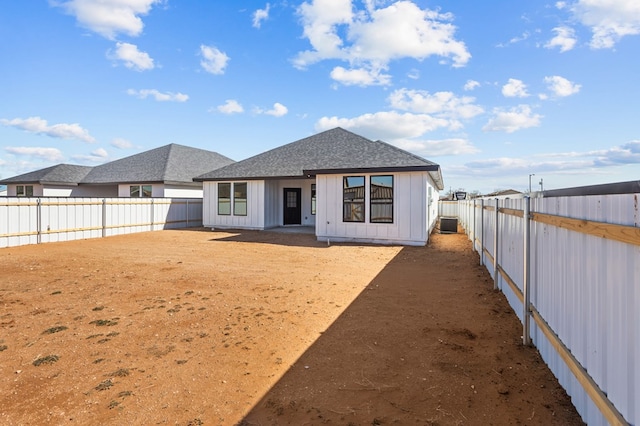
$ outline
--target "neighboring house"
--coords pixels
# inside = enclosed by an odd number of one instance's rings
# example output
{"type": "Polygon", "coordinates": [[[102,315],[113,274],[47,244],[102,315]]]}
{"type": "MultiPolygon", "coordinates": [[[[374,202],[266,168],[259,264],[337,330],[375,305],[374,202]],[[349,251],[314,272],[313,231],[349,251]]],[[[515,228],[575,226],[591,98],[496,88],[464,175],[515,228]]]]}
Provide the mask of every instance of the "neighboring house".
{"type": "Polygon", "coordinates": [[[232,160],[215,152],[174,144],[164,146],[93,167],[62,164],[2,180],[0,184],[7,184],[7,196],[91,197],[153,197],[202,198],[202,183],[192,181],[194,177],[211,170],[231,164],[232,160]]]}
{"type": "Polygon", "coordinates": [[[203,182],[204,197],[203,226],[215,228],[233,228],[262,230],[275,227],[294,225],[313,226],[319,241],[352,241],[415,245],[425,245],[437,218],[438,191],[444,189],[439,165],[383,142],[370,140],[340,128],[335,128],[272,150],[199,176],[194,180],[203,182]]]}

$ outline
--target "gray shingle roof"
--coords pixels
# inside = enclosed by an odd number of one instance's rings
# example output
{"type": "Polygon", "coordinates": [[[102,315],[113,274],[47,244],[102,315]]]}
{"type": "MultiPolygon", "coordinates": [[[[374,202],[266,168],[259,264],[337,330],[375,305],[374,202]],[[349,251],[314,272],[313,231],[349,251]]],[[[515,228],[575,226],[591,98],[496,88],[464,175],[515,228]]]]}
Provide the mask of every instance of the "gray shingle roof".
{"type": "Polygon", "coordinates": [[[24,184],[28,183],[51,184],[77,184],[91,171],[92,167],[66,164],[59,164],[50,167],[38,170],[13,177],[1,180],[0,183],[5,184],[24,184]]]}
{"type": "Polygon", "coordinates": [[[304,177],[310,174],[323,173],[327,174],[357,171],[404,171],[419,170],[428,171],[439,189],[444,189],[439,165],[381,141],[373,141],[341,128],[335,128],[288,144],[238,162],[201,175],[194,179],[198,181],[217,180],[259,179],[295,177],[304,177]]]}
{"type": "Polygon", "coordinates": [[[234,161],[215,152],[174,144],[164,146],[97,166],[93,168],[81,182],[87,184],[142,182],[149,183],[153,182],[176,183],[192,183],[194,177],[208,171],[234,163],[234,161]]]}

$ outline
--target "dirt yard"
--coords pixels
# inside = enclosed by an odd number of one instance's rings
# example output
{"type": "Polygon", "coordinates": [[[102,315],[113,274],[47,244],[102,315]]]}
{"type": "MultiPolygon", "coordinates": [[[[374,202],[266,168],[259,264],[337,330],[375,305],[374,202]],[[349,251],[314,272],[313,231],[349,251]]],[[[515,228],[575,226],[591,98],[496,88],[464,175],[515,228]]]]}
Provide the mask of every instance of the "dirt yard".
{"type": "Polygon", "coordinates": [[[420,248],[318,243],[314,236],[268,232],[213,232],[206,229],[156,232],[108,238],[0,249],[0,425],[70,424],[275,425],[447,425],[582,424],[570,402],[534,349],[521,346],[521,326],[501,294],[492,290],[492,283],[464,234],[433,235],[429,246],[420,248]]]}

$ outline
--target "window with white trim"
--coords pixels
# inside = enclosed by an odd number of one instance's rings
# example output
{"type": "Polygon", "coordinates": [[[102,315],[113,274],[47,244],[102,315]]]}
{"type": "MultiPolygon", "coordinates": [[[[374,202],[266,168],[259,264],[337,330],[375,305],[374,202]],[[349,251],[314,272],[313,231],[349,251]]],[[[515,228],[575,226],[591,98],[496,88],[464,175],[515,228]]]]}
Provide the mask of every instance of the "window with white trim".
{"type": "Polygon", "coordinates": [[[21,197],[33,197],[33,185],[17,185],[16,188],[16,196],[21,197]]]}
{"type": "Polygon", "coordinates": [[[143,197],[147,198],[152,196],[152,185],[131,185],[130,188],[130,197],[134,198],[143,197]]]}
{"type": "Polygon", "coordinates": [[[231,183],[226,183],[218,182],[218,215],[231,215],[231,183]]]}

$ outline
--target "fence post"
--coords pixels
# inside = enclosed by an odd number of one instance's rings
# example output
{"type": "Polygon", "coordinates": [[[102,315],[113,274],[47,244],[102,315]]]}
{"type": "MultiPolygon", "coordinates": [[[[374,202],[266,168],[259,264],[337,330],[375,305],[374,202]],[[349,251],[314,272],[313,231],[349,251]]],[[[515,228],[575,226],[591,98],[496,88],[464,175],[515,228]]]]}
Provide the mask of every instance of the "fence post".
{"type": "Polygon", "coordinates": [[[150,230],[152,231],[156,230],[154,228],[154,198],[151,198],[150,211],[150,230]]]}
{"type": "Polygon", "coordinates": [[[472,251],[476,250],[475,244],[476,228],[476,199],[474,199],[472,205],[472,211],[473,215],[472,216],[472,233],[471,237],[472,245],[472,251]]]}
{"type": "Polygon", "coordinates": [[[103,198],[102,203],[102,238],[106,237],[107,217],[106,198],[103,198]]]}
{"type": "Polygon", "coordinates": [[[484,199],[480,199],[480,225],[479,238],[480,242],[479,247],[480,245],[479,256],[479,263],[481,266],[484,265],[484,199]]]}
{"type": "Polygon", "coordinates": [[[494,243],[494,261],[493,266],[494,278],[494,290],[498,289],[498,285],[499,275],[498,271],[499,259],[499,206],[499,200],[497,197],[495,200],[495,208],[494,243]]]}
{"type": "Polygon", "coordinates": [[[189,199],[186,199],[186,228],[189,228],[189,199]]]}
{"type": "Polygon", "coordinates": [[[42,218],[41,209],[41,199],[37,198],[36,210],[37,232],[37,244],[41,244],[42,223],[41,225],[42,218]]]}
{"type": "Polygon", "coordinates": [[[523,345],[528,345],[531,343],[530,338],[530,261],[530,197],[526,196],[524,199],[523,230],[524,241],[523,260],[524,271],[523,282],[523,345]]]}

